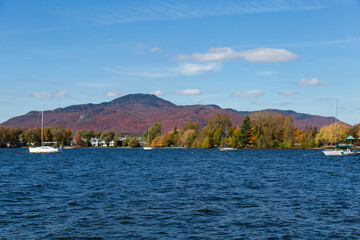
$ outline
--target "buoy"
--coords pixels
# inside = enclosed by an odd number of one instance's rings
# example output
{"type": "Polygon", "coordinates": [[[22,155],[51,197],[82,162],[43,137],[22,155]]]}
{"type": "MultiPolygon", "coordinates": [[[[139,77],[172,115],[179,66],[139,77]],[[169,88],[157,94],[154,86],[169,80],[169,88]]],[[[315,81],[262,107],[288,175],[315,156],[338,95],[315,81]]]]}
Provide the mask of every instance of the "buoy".
{"type": "Polygon", "coordinates": [[[18,151],[19,155],[21,152],[22,151],[18,151]]]}

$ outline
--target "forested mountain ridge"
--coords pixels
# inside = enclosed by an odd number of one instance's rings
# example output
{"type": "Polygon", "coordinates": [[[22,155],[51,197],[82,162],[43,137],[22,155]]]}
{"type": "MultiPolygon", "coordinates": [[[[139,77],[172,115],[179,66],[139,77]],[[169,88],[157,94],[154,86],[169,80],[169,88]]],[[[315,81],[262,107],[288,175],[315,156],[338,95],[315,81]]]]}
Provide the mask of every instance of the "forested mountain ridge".
{"type": "MultiPolygon", "coordinates": [[[[106,130],[117,131],[127,133],[142,133],[156,122],[161,122],[164,131],[168,131],[175,127],[180,128],[187,122],[197,122],[201,128],[206,125],[208,119],[217,114],[225,114],[229,116],[231,121],[234,125],[239,126],[245,116],[256,112],[240,111],[232,109],[223,109],[216,105],[195,105],[179,106],[154,95],[146,94],[130,94],[125,96],[117,98],[109,102],[105,102],[98,104],[88,104],[74,105],[49,111],[45,111],[44,124],[48,126],[60,125],[71,129],[74,131],[82,129],[90,129],[96,131],[102,131],[106,130]]],[[[334,122],[334,117],[326,117],[281,110],[269,109],[257,112],[269,111],[291,116],[294,121],[295,126],[300,129],[306,126],[310,126],[319,128],[334,122]]],[[[32,111],[27,114],[15,117],[5,121],[2,125],[6,126],[35,128],[39,126],[38,120],[40,111],[32,111]]]]}

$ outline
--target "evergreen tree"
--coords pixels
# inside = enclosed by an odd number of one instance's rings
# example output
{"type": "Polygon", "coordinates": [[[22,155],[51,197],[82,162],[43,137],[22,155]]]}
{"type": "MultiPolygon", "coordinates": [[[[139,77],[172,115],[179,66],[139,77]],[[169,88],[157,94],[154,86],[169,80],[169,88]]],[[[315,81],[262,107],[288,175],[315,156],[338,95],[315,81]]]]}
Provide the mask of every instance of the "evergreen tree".
{"type": "Polygon", "coordinates": [[[239,138],[240,144],[243,148],[244,147],[250,144],[250,142],[252,135],[252,126],[251,121],[249,116],[247,114],[243,120],[240,130],[239,138]]]}

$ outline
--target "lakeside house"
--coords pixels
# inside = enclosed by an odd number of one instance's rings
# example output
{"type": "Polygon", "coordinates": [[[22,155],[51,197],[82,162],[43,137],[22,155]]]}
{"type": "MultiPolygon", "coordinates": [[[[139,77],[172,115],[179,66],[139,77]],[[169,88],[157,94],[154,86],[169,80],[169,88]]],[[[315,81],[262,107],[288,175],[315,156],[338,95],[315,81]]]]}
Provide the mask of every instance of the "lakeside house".
{"type": "MultiPolygon", "coordinates": [[[[109,146],[107,145],[105,141],[99,138],[91,138],[90,142],[92,146],[99,147],[113,147],[115,146],[115,142],[113,140],[109,142],[109,146]]],[[[120,145],[121,147],[122,143],[127,139],[125,137],[119,137],[118,139],[117,137],[118,145],[120,145]]]]}

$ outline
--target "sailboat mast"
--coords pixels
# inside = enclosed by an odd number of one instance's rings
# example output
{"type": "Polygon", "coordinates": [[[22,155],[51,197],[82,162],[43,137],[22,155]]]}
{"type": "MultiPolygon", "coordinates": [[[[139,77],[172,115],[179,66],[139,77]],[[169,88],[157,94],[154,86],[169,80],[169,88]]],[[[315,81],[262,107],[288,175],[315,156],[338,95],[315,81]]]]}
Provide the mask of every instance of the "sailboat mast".
{"type": "Polygon", "coordinates": [[[41,128],[41,146],[43,146],[43,136],[44,132],[43,127],[43,121],[44,107],[44,102],[42,102],[42,113],[41,128]]]}
{"type": "Polygon", "coordinates": [[[225,130],[225,147],[227,147],[227,125],[226,123],[225,130]]]}
{"type": "Polygon", "coordinates": [[[337,142],[337,113],[338,103],[338,99],[336,99],[336,103],[335,116],[335,145],[337,142]]]}

